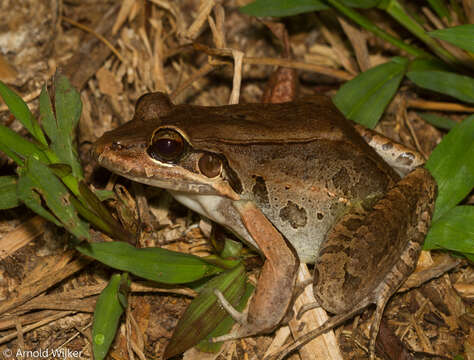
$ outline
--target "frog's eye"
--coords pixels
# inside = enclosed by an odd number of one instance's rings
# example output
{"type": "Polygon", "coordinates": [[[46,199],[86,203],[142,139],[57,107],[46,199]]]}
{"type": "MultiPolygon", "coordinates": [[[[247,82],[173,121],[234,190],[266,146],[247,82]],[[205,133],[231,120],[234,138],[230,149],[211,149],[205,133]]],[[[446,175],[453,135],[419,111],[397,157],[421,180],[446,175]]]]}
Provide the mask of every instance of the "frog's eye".
{"type": "Polygon", "coordinates": [[[217,156],[213,154],[209,153],[204,153],[200,158],[198,162],[199,169],[205,176],[209,178],[213,178],[221,174],[222,170],[222,160],[217,156]]]}
{"type": "Polygon", "coordinates": [[[155,160],[169,162],[173,162],[179,159],[184,152],[186,145],[185,141],[181,135],[177,132],[173,130],[169,129],[164,129],[158,131],[154,134],[152,139],[151,144],[147,149],[148,154],[155,160]]]}

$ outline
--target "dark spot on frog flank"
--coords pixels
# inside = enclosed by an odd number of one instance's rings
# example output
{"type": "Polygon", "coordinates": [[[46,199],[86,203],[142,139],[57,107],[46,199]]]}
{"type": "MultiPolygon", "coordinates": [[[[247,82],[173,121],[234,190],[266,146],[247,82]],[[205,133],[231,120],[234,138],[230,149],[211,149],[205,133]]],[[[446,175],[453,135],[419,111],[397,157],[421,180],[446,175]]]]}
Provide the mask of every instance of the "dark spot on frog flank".
{"type": "Polygon", "coordinates": [[[305,209],[299,206],[291,201],[288,201],[286,206],[280,210],[279,217],[284,221],[289,222],[290,226],[295,229],[306,226],[307,220],[307,214],[305,209]]]}
{"type": "Polygon", "coordinates": [[[383,143],[382,148],[384,150],[389,150],[393,148],[393,143],[388,142],[384,144],[383,143]]]}
{"type": "Polygon", "coordinates": [[[255,180],[255,183],[252,189],[252,191],[255,197],[258,204],[265,207],[268,207],[270,203],[269,201],[268,192],[265,181],[262,176],[254,176],[255,180]]]}
{"type": "Polygon", "coordinates": [[[324,216],[325,215],[319,212],[317,214],[317,218],[318,220],[322,220],[324,216]]]}

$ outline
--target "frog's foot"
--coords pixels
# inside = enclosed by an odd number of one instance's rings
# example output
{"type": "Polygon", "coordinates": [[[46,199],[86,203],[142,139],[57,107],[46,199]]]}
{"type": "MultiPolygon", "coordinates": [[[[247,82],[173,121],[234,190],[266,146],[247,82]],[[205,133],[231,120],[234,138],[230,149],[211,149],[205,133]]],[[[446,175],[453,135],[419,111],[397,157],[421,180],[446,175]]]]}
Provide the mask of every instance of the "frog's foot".
{"type": "Polygon", "coordinates": [[[224,308],[233,319],[241,325],[237,330],[231,333],[227,334],[211,339],[212,342],[219,342],[239,339],[245,337],[257,334],[262,332],[262,324],[258,321],[248,322],[248,312],[240,312],[234,308],[234,307],[224,296],[221,291],[215,288],[214,292],[223,308],[224,308]]]}

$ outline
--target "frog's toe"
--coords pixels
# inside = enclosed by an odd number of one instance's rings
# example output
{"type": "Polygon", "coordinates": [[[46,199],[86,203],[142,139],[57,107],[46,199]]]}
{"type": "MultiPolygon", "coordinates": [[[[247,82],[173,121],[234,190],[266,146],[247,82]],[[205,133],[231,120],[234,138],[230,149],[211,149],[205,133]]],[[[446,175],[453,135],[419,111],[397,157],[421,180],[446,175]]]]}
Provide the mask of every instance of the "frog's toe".
{"type": "Polygon", "coordinates": [[[216,289],[214,289],[214,293],[217,297],[222,306],[234,320],[240,324],[245,324],[247,321],[247,313],[240,312],[234,308],[234,306],[230,303],[229,303],[220,290],[216,289]]]}

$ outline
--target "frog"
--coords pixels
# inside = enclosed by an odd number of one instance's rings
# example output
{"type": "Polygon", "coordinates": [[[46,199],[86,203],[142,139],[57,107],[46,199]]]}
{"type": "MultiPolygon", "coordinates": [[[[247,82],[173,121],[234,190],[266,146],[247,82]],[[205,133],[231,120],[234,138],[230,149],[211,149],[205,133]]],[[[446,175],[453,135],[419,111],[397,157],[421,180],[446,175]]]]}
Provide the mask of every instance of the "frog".
{"type": "Polygon", "coordinates": [[[386,303],[414,269],[432,217],[437,189],[435,180],[423,166],[423,157],[415,151],[396,143],[372,130],[353,124],[343,116],[326,95],[315,95],[294,101],[275,104],[252,103],[220,106],[174,105],[167,94],[156,92],[143,95],[137,102],[132,120],[105,134],[94,144],[93,153],[100,165],[130,180],[165,189],[180,203],[214,222],[223,226],[260,254],[264,260],[255,291],[245,312],[237,312],[219,291],[215,292],[222,305],[241,325],[236,330],[213,340],[222,341],[269,333],[288,320],[297,284],[297,273],[300,262],[314,264],[313,291],[318,305],[335,315],[305,338],[288,347],[277,358],[281,358],[308,339],[341,323],[373,304],[376,308],[371,326],[369,351],[371,360],[375,355],[375,341],[386,303]]]}

